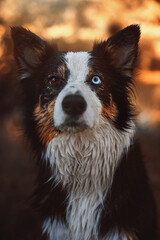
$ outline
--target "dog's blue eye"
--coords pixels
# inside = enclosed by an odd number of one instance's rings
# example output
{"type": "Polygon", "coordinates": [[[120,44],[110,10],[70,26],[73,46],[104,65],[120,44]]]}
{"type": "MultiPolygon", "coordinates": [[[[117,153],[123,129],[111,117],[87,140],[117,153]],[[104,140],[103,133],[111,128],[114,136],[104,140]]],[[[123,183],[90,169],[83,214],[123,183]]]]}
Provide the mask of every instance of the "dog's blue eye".
{"type": "Polygon", "coordinates": [[[100,77],[96,76],[94,76],[91,81],[92,81],[93,84],[98,86],[101,85],[101,81],[100,77]]]}

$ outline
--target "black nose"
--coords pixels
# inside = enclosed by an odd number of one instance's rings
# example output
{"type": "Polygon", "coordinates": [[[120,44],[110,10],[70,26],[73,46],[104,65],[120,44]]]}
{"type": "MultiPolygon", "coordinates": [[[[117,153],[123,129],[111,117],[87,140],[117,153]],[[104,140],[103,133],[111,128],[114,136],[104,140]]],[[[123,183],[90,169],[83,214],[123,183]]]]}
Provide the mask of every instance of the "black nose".
{"type": "Polygon", "coordinates": [[[80,115],[85,111],[87,106],[86,102],[82,96],[78,95],[69,95],[65,97],[62,102],[62,107],[65,113],[66,113],[72,116],[76,116],[80,115]]]}

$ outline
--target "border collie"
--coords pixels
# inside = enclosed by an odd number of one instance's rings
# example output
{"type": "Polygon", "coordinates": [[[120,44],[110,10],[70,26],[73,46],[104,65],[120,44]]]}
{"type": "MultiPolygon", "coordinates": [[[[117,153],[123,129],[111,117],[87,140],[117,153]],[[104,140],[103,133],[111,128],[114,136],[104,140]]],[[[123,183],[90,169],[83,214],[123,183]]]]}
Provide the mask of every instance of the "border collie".
{"type": "Polygon", "coordinates": [[[138,25],[131,25],[112,36],[106,41],[94,44],[92,51],[88,52],[59,52],[57,47],[49,44],[30,31],[20,27],[12,27],[12,34],[15,57],[18,67],[23,89],[25,124],[26,133],[38,160],[39,170],[38,184],[35,193],[35,204],[42,216],[42,233],[47,236],[49,240],[155,240],[156,221],[154,203],[141,157],[139,147],[135,140],[134,107],[132,103],[133,83],[134,70],[138,53],[138,44],[140,36],[140,29],[138,25]]]}

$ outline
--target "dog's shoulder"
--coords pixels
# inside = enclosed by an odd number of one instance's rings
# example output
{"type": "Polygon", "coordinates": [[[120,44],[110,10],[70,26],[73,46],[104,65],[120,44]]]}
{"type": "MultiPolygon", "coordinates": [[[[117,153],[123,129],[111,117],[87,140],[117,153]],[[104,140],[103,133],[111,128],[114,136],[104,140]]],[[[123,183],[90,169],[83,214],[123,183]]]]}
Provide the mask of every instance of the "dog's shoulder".
{"type": "MultiPolygon", "coordinates": [[[[143,223],[142,229],[147,229],[147,231],[144,231],[146,235],[142,239],[155,239],[153,235],[151,236],[150,234],[152,231],[152,234],[156,231],[154,231],[156,225],[155,218],[155,208],[153,198],[150,187],[148,183],[148,176],[147,176],[142,153],[138,140],[136,139],[131,145],[127,152],[124,153],[115,172],[113,182],[104,202],[104,214],[102,214],[101,223],[101,229],[100,231],[103,236],[104,230],[108,229],[119,229],[120,231],[125,228],[129,229],[133,228],[138,231],[140,222],[144,222],[143,223]],[[150,223],[148,226],[148,219],[150,219],[150,223]]],[[[139,233],[140,237],[142,233],[139,233]]]]}

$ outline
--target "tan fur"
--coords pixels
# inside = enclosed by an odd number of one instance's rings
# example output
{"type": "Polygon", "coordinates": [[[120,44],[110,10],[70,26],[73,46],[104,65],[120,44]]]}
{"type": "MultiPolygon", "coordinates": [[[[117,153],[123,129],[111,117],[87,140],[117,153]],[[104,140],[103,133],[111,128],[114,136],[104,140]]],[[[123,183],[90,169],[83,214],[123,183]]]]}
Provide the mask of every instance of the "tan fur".
{"type": "Polygon", "coordinates": [[[54,101],[52,101],[47,107],[43,109],[41,106],[40,102],[35,109],[34,114],[36,120],[38,121],[37,126],[39,134],[43,144],[47,146],[50,141],[56,136],[57,136],[58,133],[54,130],[53,125],[53,113],[54,101]]]}
{"type": "Polygon", "coordinates": [[[64,65],[62,65],[58,67],[58,73],[61,74],[64,78],[66,70],[66,69],[64,65]]]}
{"type": "Polygon", "coordinates": [[[89,65],[88,70],[88,75],[91,76],[94,74],[93,70],[89,65]]]}
{"type": "Polygon", "coordinates": [[[118,112],[117,108],[115,104],[112,99],[111,97],[110,105],[107,109],[107,107],[102,107],[102,110],[101,115],[105,117],[108,117],[106,118],[110,121],[111,120],[112,121],[116,119],[118,112]]]}

